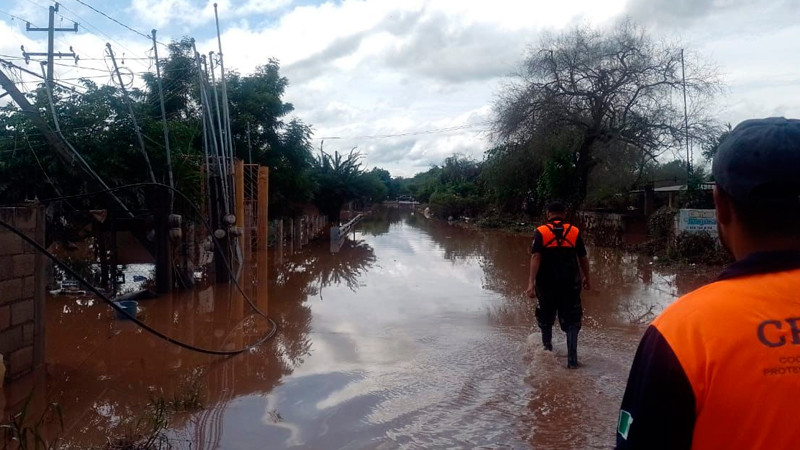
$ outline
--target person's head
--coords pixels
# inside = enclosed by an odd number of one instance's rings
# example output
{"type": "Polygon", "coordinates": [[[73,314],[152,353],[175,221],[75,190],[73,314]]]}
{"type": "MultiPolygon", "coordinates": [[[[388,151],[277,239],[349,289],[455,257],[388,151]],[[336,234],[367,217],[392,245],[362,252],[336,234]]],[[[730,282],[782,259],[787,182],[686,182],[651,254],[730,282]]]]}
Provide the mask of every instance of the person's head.
{"type": "Polygon", "coordinates": [[[754,251],[765,250],[778,250],[781,246],[800,250],[800,120],[780,118],[746,120],[735,127],[720,144],[713,161],[712,172],[716,183],[714,195],[720,239],[725,246],[738,260],[754,251]]]}
{"type": "Polygon", "coordinates": [[[546,206],[546,212],[547,220],[560,219],[565,219],[567,210],[566,207],[562,202],[558,201],[553,201],[546,206]]]}

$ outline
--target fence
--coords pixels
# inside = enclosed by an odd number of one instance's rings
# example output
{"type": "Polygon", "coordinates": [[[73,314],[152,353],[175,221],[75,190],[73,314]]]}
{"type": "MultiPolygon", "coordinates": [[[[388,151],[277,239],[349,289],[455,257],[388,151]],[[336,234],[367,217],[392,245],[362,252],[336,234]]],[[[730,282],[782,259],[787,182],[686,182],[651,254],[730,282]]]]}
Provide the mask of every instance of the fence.
{"type": "Polygon", "coordinates": [[[327,217],[319,215],[305,215],[295,218],[281,219],[277,219],[270,222],[270,239],[275,249],[277,261],[282,261],[283,255],[287,252],[291,254],[301,249],[312,241],[321,237],[327,236],[328,221],[327,217]]]}

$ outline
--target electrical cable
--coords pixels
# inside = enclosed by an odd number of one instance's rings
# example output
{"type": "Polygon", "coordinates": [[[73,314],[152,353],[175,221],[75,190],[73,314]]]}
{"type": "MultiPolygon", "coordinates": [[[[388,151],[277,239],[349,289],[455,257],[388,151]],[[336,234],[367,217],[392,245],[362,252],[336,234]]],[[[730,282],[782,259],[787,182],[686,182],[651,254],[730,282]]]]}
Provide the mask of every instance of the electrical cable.
{"type": "Polygon", "coordinates": [[[47,180],[54,190],[58,195],[63,196],[63,194],[58,187],[52,180],[42,164],[36,152],[30,142],[27,135],[23,129],[23,134],[26,142],[34,157],[39,167],[43,173],[47,180]]]}
{"type": "MultiPolygon", "coordinates": [[[[81,15],[62,4],[59,2],[60,8],[61,7],[73,14],[80,19],[80,21],[73,18],[66,17],[75,22],[80,22],[86,27],[92,28],[96,32],[92,34],[99,35],[103,35],[112,42],[118,45],[129,53],[133,55],[138,55],[138,53],[125,46],[106,33],[104,32],[87,20],[84,19],[81,15]]],[[[105,58],[81,58],[81,60],[102,60],[105,58]]],[[[136,58],[126,58],[132,60],[144,60],[149,58],[134,57],[136,58]]]]}
{"type": "MultiPolygon", "coordinates": [[[[149,36],[123,23],[101,11],[88,4],[81,0],[74,0],[77,2],[87,7],[97,13],[112,21],[134,33],[140,35],[146,39],[151,40],[153,36],[149,36]]],[[[168,45],[157,41],[155,41],[159,44],[167,48],[168,48],[168,45]]]]}
{"type": "Polygon", "coordinates": [[[337,136],[330,136],[316,137],[311,139],[318,140],[331,140],[354,139],[378,139],[398,137],[411,136],[442,133],[470,129],[475,128],[484,127],[490,124],[490,122],[481,122],[483,123],[468,124],[437,129],[422,130],[391,134],[367,135],[347,137],[337,136]]]}
{"type": "Polygon", "coordinates": [[[8,16],[12,18],[13,21],[15,19],[23,22],[32,24],[35,28],[37,25],[30,21],[2,10],[0,10],[0,14],[3,14],[8,16]]]}
{"type": "MultiPolygon", "coordinates": [[[[197,204],[190,199],[183,192],[162,183],[144,182],[139,182],[115,187],[93,192],[52,198],[39,201],[42,203],[47,203],[55,201],[67,200],[93,196],[106,193],[111,193],[120,190],[149,186],[158,187],[172,191],[184,200],[198,217],[209,232],[211,238],[217,248],[223,248],[222,245],[214,234],[211,226],[203,216],[197,204]]],[[[235,277],[230,278],[243,297],[254,311],[263,317],[269,319],[267,315],[259,309],[245,293],[235,277]]],[[[229,274],[235,273],[229,260],[220,251],[220,256],[229,274]]]]}
{"type": "Polygon", "coordinates": [[[112,300],[82,277],[74,270],[60,260],[34,240],[15,227],[0,219],[0,226],[18,236],[61,268],[72,277],[78,280],[94,294],[98,296],[118,313],[122,314],[141,328],[162,339],[168,342],[188,350],[206,354],[226,356],[230,356],[237,355],[250,350],[259,346],[274,336],[277,330],[277,324],[267,317],[272,326],[270,332],[256,342],[241,349],[233,350],[229,351],[225,350],[220,350],[206,349],[189,344],[166,335],[148,325],[131,314],[112,300]]]}

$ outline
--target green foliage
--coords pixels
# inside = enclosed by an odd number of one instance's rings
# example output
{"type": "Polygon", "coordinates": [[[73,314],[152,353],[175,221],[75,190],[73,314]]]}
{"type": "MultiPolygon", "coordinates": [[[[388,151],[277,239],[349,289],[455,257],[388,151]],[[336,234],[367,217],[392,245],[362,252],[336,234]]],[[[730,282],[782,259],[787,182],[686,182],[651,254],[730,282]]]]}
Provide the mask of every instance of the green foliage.
{"type": "Polygon", "coordinates": [[[673,235],[675,216],[677,214],[677,210],[666,206],[661,208],[651,215],[648,222],[648,226],[649,236],[655,241],[664,243],[666,245],[673,235]]]}
{"type": "Polygon", "coordinates": [[[372,169],[371,174],[379,179],[386,189],[385,199],[394,200],[400,197],[409,195],[409,192],[406,181],[401,177],[392,177],[389,171],[376,167],[372,169]]]}
{"type": "MultiPolygon", "coordinates": [[[[643,158],[653,159],[670,148],[679,146],[686,133],[705,136],[714,123],[701,107],[721,89],[712,69],[689,63],[687,72],[693,75],[682,82],[680,67],[682,51],[674,46],[655,39],[642,28],[627,20],[607,29],[576,27],[557,35],[545,35],[537,48],[533,48],[525,59],[517,78],[506,86],[496,101],[495,133],[500,142],[524,146],[541,141],[554,131],[568,131],[577,138],[574,144],[559,150],[573,152],[575,193],[572,203],[581,204],[587,195],[590,175],[600,160],[598,152],[609,143],[625,143],[636,149],[643,158]],[[674,93],[682,88],[686,90],[693,104],[702,106],[691,111],[689,130],[683,124],[683,108],[673,101],[674,93]]],[[[548,180],[546,188],[551,190],[560,188],[558,182],[548,180]]]]}
{"type": "Polygon", "coordinates": [[[438,217],[443,219],[463,217],[474,217],[484,209],[483,201],[479,197],[473,196],[463,196],[453,192],[443,192],[437,191],[429,198],[429,205],[433,214],[438,217]]]}
{"type": "Polygon", "coordinates": [[[559,152],[546,162],[544,169],[537,183],[537,196],[541,199],[573,199],[577,197],[577,186],[575,182],[575,172],[576,166],[571,154],[567,152],[559,152]]]}
{"type": "Polygon", "coordinates": [[[415,199],[424,203],[429,203],[432,211],[436,216],[443,218],[464,216],[473,217],[479,214],[484,210],[486,202],[485,197],[486,188],[481,178],[483,167],[481,163],[463,156],[455,154],[446,158],[442,166],[436,166],[406,181],[408,190],[415,199]]]}
{"type": "Polygon", "coordinates": [[[105,450],[164,450],[172,448],[166,433],[169,427],[170,413],[167,402],[163,397],[152,400],[146,408],[144,413],[127,429],[123,436],[110,438],[105,446],[105,450]]]}
{"type": "Polygon", "coordinates": [[[425,172],[419,173],[410,179],[406,180],[407,185],[407,189],[416,200],[422,203],[426,203],[429,201],[430,197],[435,191],[438,185],[438,180],[441,170],[437,165],[425,172]]]}
{"type": "Polygon", "coordinates": [[[694,233],[684,231],[677,236],[675,241],[675,245],[672,252],[672,256],[680,260],[692,263],[721,264],[728,262],[730,258],[718,244],[718,239],[706,232],[694,233]]]}
{"type": "Polygon", "coordinates": [[[696,167],[688,178],[687,186],[687,190],[683,192],[679,200],[682,207],[687,208],[714,209],[713,195],[710,190],[703,189],[703,185],[708,182],[708,177],[703,167],[696,167]]]}
{"type": "Polygon", "coordinates": [[[171,411],[176,412],[196,411],[202,409],[203,405],[203,398],[202,394],[204,387],[203,379],[204,373],[201,369],[195,368],[182,380],[175,393],[165,402],[171,411]]]}
{"type": "MultiPolygon", "coordinates": [[[[282,100],[289,80],[281,76],[278,60],[270,60],[245,77],[233,71],[226,74],[234,144],[238,157],[270,167],[270,213],[272,217],[291,215],[311,200],[314,186],[310,173],[312,161],[311,128],[298,119],[286,120],[294,106],[282,100]]],[[[54,89],[55,108],[63,134],[110,187],[149,180],[149,171],[140,149],[129,113],[120,89],[114,86],[99,86],[88,80],[83,80],[84,93],[54,89]]],[[[62,160],[50,149],[41,132],[33,126],[16,106],[7,105],[0,108],[0,202],[13,203],[36,197],[43,199],[100,190],[99,183],[84,173],[76,162],[62,160]]],[[[169,44],[169,53],[160,63],[176,187],[194,199],[199,201],[200,188],[203,184],[201,168],[204,157],[198,75],[191,40],[185,39],[169,44]]],[[[143,135],[147,153],[158,181],[165,183],[168,179],[157,79],[154,73],[144,74],[145,90],[130,90],[134,112],[143,135]]],[[[130,209],[147,209],[160,200],[161,195],[142,190],[118,193],[130,209]]],[[[54,125],[46,92],[40,87],[28,96],[33,105],[54,125]]],[[[72,201],[73,206],[85,208],[109,208],[108,197],[72,201]]],[[[212,89],[220,89],[219,81],[212,89]]]]}
{"type": "Polygon", "coordinates": [[[707,142],[702,145],[702,153],[706,161],[710,161],[714,158],[721,143],[730,133],[732,130],[732,125],[728,122],[717,136],[713,137],[707,142]]]}
{"type": "Polygon", "coordinates": [[[482,181],[486,187],[486,195],[489,200],[503,211],[511,212],[519,210],[526,201],[530,194],[537,191],[537,180],[542,170],[542,163],[536,152],[529,146],[501,145],[486,151],[486,158],[481,175],[482,181]]]}
{"type": "Polygon", "coordinates": [[[346,156],[335,151],[333,155],[320,150],[320,155],[316,160],[312,169],[313,179],[315,183],[314,202],[320,211],[327,216],[332,223],[337,223],[341,209],[347,201],[358,200],[368,203],[380,202],[385,198],[388,190],[382,181],[377,171],[365,172],[360,161],[362,156],[353,148],[346,156]]]}

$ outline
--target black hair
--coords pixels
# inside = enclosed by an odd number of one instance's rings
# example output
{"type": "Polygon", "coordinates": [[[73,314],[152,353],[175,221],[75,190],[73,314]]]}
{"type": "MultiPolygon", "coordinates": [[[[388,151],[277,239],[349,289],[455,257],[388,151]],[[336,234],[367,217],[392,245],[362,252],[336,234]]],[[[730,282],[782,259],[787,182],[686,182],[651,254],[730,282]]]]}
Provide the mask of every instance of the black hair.
{"type": "Polygon", "coordinates": [[[566,206],[562,202],[558,201],[551,201],[546,207],[546,212],[550,213],[561,214],[565,214],[567,210],[566,206]]]}

